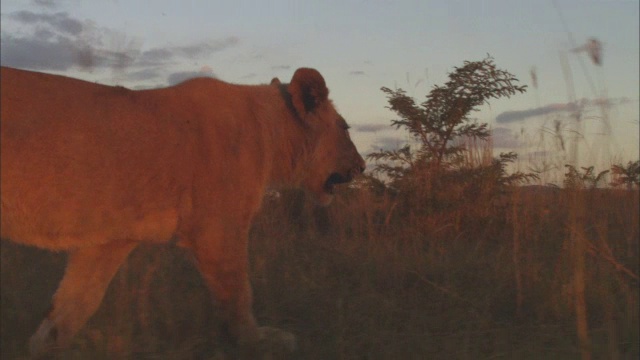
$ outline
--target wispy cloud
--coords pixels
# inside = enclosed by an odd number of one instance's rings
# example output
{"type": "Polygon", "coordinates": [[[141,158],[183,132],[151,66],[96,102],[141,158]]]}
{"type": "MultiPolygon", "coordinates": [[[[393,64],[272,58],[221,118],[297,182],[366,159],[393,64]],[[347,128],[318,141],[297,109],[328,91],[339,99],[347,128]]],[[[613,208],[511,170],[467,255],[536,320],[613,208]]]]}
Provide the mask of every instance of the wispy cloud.
{"type": "Polygon", "coordinates": [[[351,71],[350,70],[349,75],[356,76],[363,76],[367,74],[364,71],[360,70],[353,70],[355,71],[351,71]]]}
{"type": "Polygon", "coordinates": [[[577,109],[577,105],[573,103],[569,103],[567,104],[553,104],[537,108],[530,109],[517,111],[507,111],[500,114],[496,117],[496,122],[501,124],[522,121],[529,118],[539,116],[560,112],[573,111],[577,109]]]}
{"type": "Polygon", "coordinates": [[[525,153],[523,157],[530,159],[548,159],[553,156],[558,154],[556,153],[558,152],[546,151],[535,151],[531,152],[525,153]]]}
{"type": "Polygon", "coordinates": [[[566,103],[552,104],[532,109],[513,111],[507,111],[500,114],[496,117],[496,122],[502,124],[521,121],[534,117],[561,112],[572,112],[590,106],[602,106],[609,107],[629,103],[634,100],[624,97],[619,98],[599,99],[582,99],[576,103],[566,103]]]}
{"type": "Polygon", "coordinates": [[[53,41],[42,40],[33,38],[27,38],[15,37],[11,35],[4,35],[0,44],[1,48],[0,55],[0,62],[2,65],[22,68],[45,70],[67,70],[78,61],[73,57],[77,50],[77,46],[67,39],[63,38],[57,38],[53,41]]]}
{"type": "Polygon", "coordinates": [[[9,17],[21,23],[33,25],[43,24],[49,26],[58,31],[72,35],[78,35],[83,29],[83,23],[76,19],[71,18],[67,12],[59,12],[54,14],[44,13],[37,13],[29,11],[18,11],[9,14],[9,17]]]}
{"type": "Polygon", "coordinates": [[[32,0],[32,3],[37,6],[49,9],[53,9],[58,7],[58,1],[54,0],[32,0]]]}
{"type": "Polygon", "coordinates": [[[3,26],[0,45],[0,64],[7,66],[45,71],[64,71],[74,67],[82,69],[110,69],[120,74],[128,71],[127,78],[135,80],[158,80],[163,77],[171,83],[178,82],[188,74],[196,74],[202,76],[202,71],[181,71],[170,74],[171,68],[188,60],[204,60],[213,54],[236,46],[240,41],[238,37],[233,36],[177,46],[154,47],[143,51],[141,40],[127,36],[123,33],[112,29],[98,26],[94,23],[74,18],[65,12],[46,12],[57,5],[55,1],[35,0],[36,4],[45,9],[40,12],[30,11],[19,11],[8,14],[7,19],[20,29],[11,33],[4,30],[8,27],[3,26]]]}
{"type": "Polygon", "coordinates": [[[142,52],[136,63],[137,66],[159,66],[172,64],[180,59],[184,59],[205,58],[213,54],[235,46],[239,43],[239,38],[232,36],[222,39],[212,40],[184,46],[176,46],[156,47],[142,52]]]}
{"type": "Polygon", "coordinates": [[[401,148],[407,144],[407,140],[401,137],[388,136],[384,137],[379,137],[375,139],[367,153],[383,150],[395,150],[401,148]]]}
{"type": "Polygon", "coordinates": [[[276,66],[271,66],[271,70],[288,70],[292,67],[289,65],[274,65],[276,66]]]}
{"type": "Polygon", "coordinates": [[[234,46],[239,43],[239,38],[234,36],[231,36],[221,39],[212,40],[195,44],[174,47],[168,49],[177,55],[190,58],[207,56],[216,53],[234,46]]]}
{"type": "Polygon", "coordinates": [[[393,129],[390,125],[386,124],[364,124],[360,125],[354,125],[353,127],[354,131],[361,132],[375,132],[389,130],[393,129]]]}
{"type": "Polygon", "coordinates": [[[144,81],[156,79],[162,76],[162,74],[158,69],[154,68],[144,68],[144,69],[136,71],[129,72],[127,75],[128,78],[132,80],[139,81],[144,81]]]}
{"type": "Polygon", "coordinates": [[[140,42],[134,39],[127,38],[123,33],[108,29],[99,27],[90,22],[84,22],[71,17],[65,12],[50,13],[44,12],[19,11],[8,14],[8,19],[15,22],[19,27],[20,31],[13,33],[6,32],[3,26],[1,48],[1,64],[9,66],[42,70],[66,70],[74,66],[97,68],[103,67],[119,69],[132,63],[139,53],[140,42]]]}
{"type": "Polygon", "coordinates": [[[511,149],[516,148],[520,145],[520,141],[517,138],[516,134],[510,129],[502,127],[499,127],[492,129],[491,133],[492,139],[492,143],[494,148],[498,148],[511,149]]]}
{"type": "Polygon", "coordinates": [[[167,81],[170,85],[174,85],[182,82],[186,80],[200,76],[201,75],[197,72],[175,72],[177,73],[173,73],[168,76],[167,81]]]}

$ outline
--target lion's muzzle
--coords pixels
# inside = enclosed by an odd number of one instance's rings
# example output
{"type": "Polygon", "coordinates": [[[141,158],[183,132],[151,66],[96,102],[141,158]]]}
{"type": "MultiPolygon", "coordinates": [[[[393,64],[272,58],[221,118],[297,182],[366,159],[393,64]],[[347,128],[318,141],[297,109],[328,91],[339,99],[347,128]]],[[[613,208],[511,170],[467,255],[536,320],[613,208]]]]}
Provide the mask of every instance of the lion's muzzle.
{"type": "Polygon", "coordinates": [[[365,162],[360,158],[362,160],[360,164],[352,168],[348,171],[344,173],[335,172],[331,174],[327,179],[324,185],[324,191],[330,194],[333,194],[335,185],[351,182],[355,176],[359,175],[364,172],[365,168],[365,162]]]}

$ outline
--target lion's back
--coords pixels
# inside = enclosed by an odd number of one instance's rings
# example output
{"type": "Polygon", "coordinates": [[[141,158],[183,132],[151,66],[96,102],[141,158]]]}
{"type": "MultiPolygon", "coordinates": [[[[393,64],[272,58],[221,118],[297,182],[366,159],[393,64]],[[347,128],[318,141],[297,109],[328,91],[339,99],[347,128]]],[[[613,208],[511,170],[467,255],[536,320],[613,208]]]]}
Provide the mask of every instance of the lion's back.
{"type": "Polygon", "coordinates": [[[2,68],[2,106],[1,149],[2,167],[0,189],[2,193],[2,234],[16,241],[50,248],[52,244],[64,248],[78,241],[99,242],[118,236],[137,238],[165,237],[175,230],[181,191],[188,185],[193,149],[193,131],[183,123],[158,115],[169,112],[162,100],[120,87],[111,87],[59,76],[2,68]]]}

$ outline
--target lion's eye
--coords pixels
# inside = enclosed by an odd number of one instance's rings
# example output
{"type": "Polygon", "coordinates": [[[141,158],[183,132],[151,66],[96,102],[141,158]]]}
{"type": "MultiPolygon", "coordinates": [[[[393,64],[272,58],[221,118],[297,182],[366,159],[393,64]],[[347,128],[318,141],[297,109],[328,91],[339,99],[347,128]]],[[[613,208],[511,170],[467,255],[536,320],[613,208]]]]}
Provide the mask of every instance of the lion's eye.
{"type": "Polygon", "coordinates": [[[348,139],[350,139],[350,136],[349,132],[350,126],[345,123],[344,123],[343,127],[344,131],[345,134],[348,139]]]}
{"type": "Polygon", "coordinates": [[[346,130],[350,129],[350,127],[342,116],[339,116],[337,120],[337,124],[343,129],[346,130]]]}
{"type": "Polygon", "coordinates": [[[349,132],[350,126],[345,123],[343,127],[344,131],[344,134],[345,132],[347,138],[350,139],[350,134],[349,132]]]}

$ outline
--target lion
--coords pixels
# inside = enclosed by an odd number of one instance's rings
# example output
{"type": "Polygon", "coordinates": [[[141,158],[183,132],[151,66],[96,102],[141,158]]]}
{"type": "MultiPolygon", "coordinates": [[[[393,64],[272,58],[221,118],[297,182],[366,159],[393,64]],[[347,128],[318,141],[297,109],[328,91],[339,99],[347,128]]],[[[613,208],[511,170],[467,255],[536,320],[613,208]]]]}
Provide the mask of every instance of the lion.
{"type": "Polygon", "coordinates": [[[196,265],[222,312],[229,331],[238,344],[249,346],[274,337],[293,346],[294,336],[282,330],[258,326],[252,311],[252,292],[248,275],[248,233],[253,217],[259,209],[266,190],[284,187],[301,187],[323,205],[330,204],[336,185],[348,182],[365,170],[365,162],[350,139],[347,123],[334,107],[323,77],[316,69],[297,68],[289,84],[283,84],[275,77],[269,85],[237,85],[210,78],[195,78],[171,87],[136,91],[117,86],[113,87],[61,76],[1,67],[1,237],[17,243],[70,254],[64,276],[52,299],[52,308],[29,341],[30,353],[37,355],[68,347],[74,336],[99,307],[108,285],[120,266],[138,244],[176,242],[194,255],[196,265]]]}

